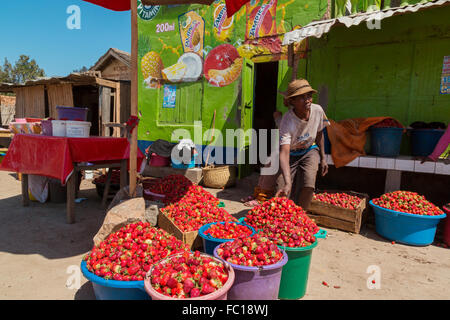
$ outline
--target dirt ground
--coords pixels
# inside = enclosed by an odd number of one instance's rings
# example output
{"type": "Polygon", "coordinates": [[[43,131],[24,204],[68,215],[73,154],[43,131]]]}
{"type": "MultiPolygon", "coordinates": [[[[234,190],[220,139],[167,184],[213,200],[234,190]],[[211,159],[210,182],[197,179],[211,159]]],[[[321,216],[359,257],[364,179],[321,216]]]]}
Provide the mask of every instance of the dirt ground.
{"type": "MultiPolygon", "coordinates": [[[[84,300],[95,299],[91,283],[82,276],[79,266],[83,255],[92,248],[92,239],[102,224],[105,214],[94,186],[90,181],[83,180],[79,197],[88,199],[76,205],[76,223],[70,225],[66,223],[65,203],[50,203],[42,204],[34,202],[28,207],[23,207],[21,201],[21,183],[16,179],[14,174],[0,171],[0,300],[26,300],[30,299],[45,300],[84,300]]],[[[377,235],[372,226],[364,226],[360,234],[352,234],[336,230],[324,228],[329,232],[327,239],[320,240],[319,244],[313,251],[307,291],[304,300],[337,299],[349,300],[374,299],[424,299],[437,300],[450,299],[450,250],[434,245],[423,247],[416,247],[399,244],[393,244],[377,235]],[[373,270],[378,270],[377,274],[372,274],[373,270]],[[329,286],[323,285],[324,280],[329,286]],[[375,285],[371,283],[376,278],[375,285]]],[[[207,189],[225,202],[225,209],[239,217],[244,216],[248,209],[239,202],[240,197],[249,194],[255,177],[240,181],[236,188],[222,190],[207,189]]]]}

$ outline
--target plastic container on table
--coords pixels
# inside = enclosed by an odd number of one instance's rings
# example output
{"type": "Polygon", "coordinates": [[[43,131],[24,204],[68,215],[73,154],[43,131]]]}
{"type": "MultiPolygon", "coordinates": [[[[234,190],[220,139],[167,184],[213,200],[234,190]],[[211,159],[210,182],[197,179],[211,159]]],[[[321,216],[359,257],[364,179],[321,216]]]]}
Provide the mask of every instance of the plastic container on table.
{"type": "Polygon", "coordinates": [[[52,134],[53,136],[64,137],[66,136],[66,121],[62,120],[53,120],[51,121],[52,125],[52,134]]]}
{"type": "Polygon", "coordinates": [[[376,156],[385,157],[397,157],[400,153],[403,132],[404,128],[395,128],[370,128],[371,138],[371,151],[372,155],[376,156]]]}
{"type": "MultiPolygon", "coordinates": [[[[224,264],[228,272],[228,279],[223,286],[223,287],[212,293],[202,296],[194,298],[187,298],[182,300],[227,300],[228,296],[228,292],[233,285],[235,280],[235,273],[233,269],[230,264],[219,259],[215,257],[207,255],[216,261],[224,264]]],[[[150,282],[150,276],[155,266],[161,263],[165,263],[171,258],[172,258],[177,256],[181,254],[175,254],[160,261],[152,266],[147,275],[144,281],[144,287],[149,296],[154,300],[180,300],[182,299],[173,298],[162,294],[156,291],[152,286],[150,282]]],[[[206,255],[205,253],[201,255],[206,255]]]]}
{"type": "Polygon", "coordinates": [[[450,246],[450,203],[443,207],[443,209],[447,216],[444,221],[443,234],[443,239],[444,243],[448,246],[450,246]]]}
{"type": "Polygon", "coordinates": [[[369,203],[373,209],[375,216],[375,222],[376,232],[384,238],[409,245],[420,246],[426,246],[430,244],[434,241],[437,226],[440,220],[447,216],[444,214],[437,216],[429,216],[405,213],[383,208],[375,204],[374,204],[372,200],[369,203]]]}
{"type": "Polygon", "coordinates": [[[445,130],[439,129],[412,129],[411,132],[411,154],[414,156],[427,156],[431,154],[442,136],[445,132],[445,130]]]}
{"type": "Polygon", "coordinates": [[[42,130],[42,134],[48,136],[52,136],[53,134],[52,129],[53,125],[52,124],[52,120],[42,120],[41,123],[42,130]]]}
{"type": "MultiPolygon", "coordinates": [[[[215,238],[210,235],[205,233],[211,226],[219,223],[222,224],[226,223],[224,222],[213,222],[215,223],[210,223],[206,224],[203,226],[198,230],[198,234],[203,240],[203,244],[204,252],[208,254],[213,255],[214,253],[214,249],[219,245],[226,242],[234,241],[236,239],[225,239],[215,238]]],[[[248,236],[250,237],[257,233],[256,232],[254,228],[243,223],[240,223],[234,222],[235,224],[244,226],[249,228],[252,232],[252,234],[248,236]]]]}
{"type": "Polygon", "coordinates": [[[59,120],[80,121],[85,121],[87,120],[88,108],[71,107],[57,106],[56,105],[57,115],[57,119],[59,120]]]}
{"type": "Polygon", "coordinates": [[[66,136],[69,137],[87,138],[91,135],[90,134],[91,123],[86,121],[66,121],[66,136]]]}
{"type": "Polygon", "coordinates": [[[81,269],[83,274],[88,280],[92,282],[93,287],[95,295],[97,300],[149,300],[151,299],[145,290],[144,285],[144,281],[127,281],[105,280],[104,278],[97,276],[89,271],[86,266],[86,261],[82,261],[81,265],[81,269]]]}
{"type": "MultiPolygon", "coordinates": [[[[283,258],[278,262],[272,265],[256,267],[243,266],[230,263],[234,270],[235,274],[235,281],[228,293],[228,300],[276,300],[278,297],[283,267],[288,263],[288,256],[286,252],[283,252],[283,258]]],[[[214,250],[214,256],[217,258],[222,260],[217,253],[218,245],[214,250]]]]}

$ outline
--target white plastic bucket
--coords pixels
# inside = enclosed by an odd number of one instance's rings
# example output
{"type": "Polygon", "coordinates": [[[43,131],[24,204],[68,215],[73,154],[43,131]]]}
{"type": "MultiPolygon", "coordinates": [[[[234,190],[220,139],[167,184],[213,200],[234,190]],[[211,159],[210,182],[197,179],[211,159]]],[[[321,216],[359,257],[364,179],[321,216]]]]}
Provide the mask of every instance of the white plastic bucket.
{"type": "Polygon", "coordinates": [[[52,120],[52,135],[54,136],[65,137],[66,135],[66,121],[60,120],[52,120]]]}
{"type": "Polygon", "coordinates": [[[66,121],[66,136],[69,137],[89,137],[90,133],[91,122],[79,121],[66,121]]]}

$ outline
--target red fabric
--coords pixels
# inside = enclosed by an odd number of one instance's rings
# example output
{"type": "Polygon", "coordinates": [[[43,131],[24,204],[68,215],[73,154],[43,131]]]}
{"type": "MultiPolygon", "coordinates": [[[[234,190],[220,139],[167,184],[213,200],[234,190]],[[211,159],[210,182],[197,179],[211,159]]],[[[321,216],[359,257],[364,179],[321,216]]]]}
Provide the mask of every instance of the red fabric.
{"type": "Polygon", "coordinates": [[[251,0],[226,0],[227,16],[229,17],[233,16],[233,14],[240,10],[240,8],[248,2],[251,0]]]}
{"type": "Polygon", "coordinates": [[[83,0],[83,1],[95,4],[111,10],[118,11],[126,11],[131,10],[131,7],[130,0],[83,0]]]}
{"type": "MultiPolygon", "coordinates": [[[[74,169],[73,163],[85,162],[96,163],[115,162],[125,159],[129,159],[129,152],[130,148],[128,140],[124,138],[96,137],[84,138],[72,138],[47,136],[26,134],[16,134],[13,139],[9,147],[6,155],[0,165],[0,170],[18,172],[25,174],[30,174],[51,177],[59,180],[64,184],[74,169]]],[[[137,161],[137,167],[140,168],[144,156],[138,148],[137,161]]]]}

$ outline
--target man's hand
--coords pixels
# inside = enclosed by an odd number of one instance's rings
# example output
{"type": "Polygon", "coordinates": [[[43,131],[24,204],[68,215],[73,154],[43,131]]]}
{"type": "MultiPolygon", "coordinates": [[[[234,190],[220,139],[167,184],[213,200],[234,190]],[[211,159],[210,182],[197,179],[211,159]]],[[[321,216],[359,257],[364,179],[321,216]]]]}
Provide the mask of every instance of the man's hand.
{"type": "Polygon", "coordinates": [[[291,147],[290,149],[292,150],[305,149],[306,143],[306,141],[298,141],[300,142],[295,142],[291,147]]]}
{"type": "Polygon", "coordinates": [[[320,161],[321,172],[322,176],[325,176],[328,172],[328,165],[325,159],[324,159],[320,161]]]}
{"type": "Polygon", "coordinates": [[[433,162],[435,161],[427,156],[425,157],[421,157],[421,164],[425,163],[426,161],[433,162]]]}
{"type": "Polygon", "coordinates": [[[282,116],[282,113],[279,111],[275,111],[273,114],[273,116],[274,120],[275,120],[282,116]]]}
{"type": "Polygon", "coordinates": [[[291,187],[293,187],[289,184],[285,185],[282,189],[278,190],[275,196],[276,197],[289,196],[289,195],[291,191],[291,187]]]}

